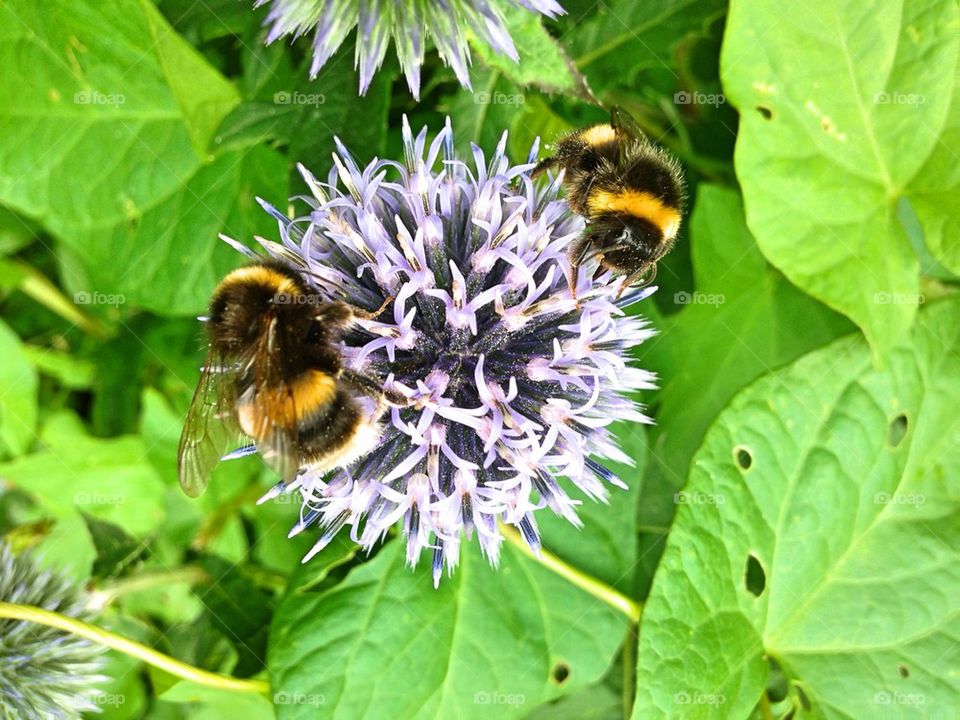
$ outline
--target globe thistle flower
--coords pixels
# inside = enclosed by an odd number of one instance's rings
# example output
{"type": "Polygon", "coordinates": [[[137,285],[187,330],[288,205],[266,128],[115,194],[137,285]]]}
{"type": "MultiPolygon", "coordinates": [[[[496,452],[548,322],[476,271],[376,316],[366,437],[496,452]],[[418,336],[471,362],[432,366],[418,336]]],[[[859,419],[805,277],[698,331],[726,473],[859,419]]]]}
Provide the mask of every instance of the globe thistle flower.
{"type": "MultiPolygon", "coordinates": [[[[420,73],[427,39],[432,38],[444,62],[451,67],[460,83],[469,89],[469,51],[465,33],[469,31],[497,52],[518,61],[518,55],[498,6],[499,0],[256,0],[255,7],[271,4],[266,23],[270,28],[267,39],[268,44],[283,36],[291,35],[295,38],[313,32],[313,58],[309,74],[313,79],[354,28],[358,28],[354,62],[360,73],[360,93],[365,94],[377,69],[381,65],[392,36],[400,64],[412,94],[419,99],[420,73]]],[[[555,0],[505,0],[513,5],[554,18],[565,11],[555,0]]]]}
{"type": "MultiPolygon", "coordinates": [[[[24,621],[0,618],[0,718],[79,718],[82,712],[99,711],[94,699],[99,692],[94,686],[107,679],[97,673],[102,664],[100,646],[59,630],[24,621]]],[[[25,552],[15,556],[7,544],[0,542],[0,601],[38,607],[75,618],[88,619],[90,605],[85,595],[68,579],[56,573],[41,569],[30,554],[25,552]]]]}
{"type": "Polygon", "coordinates": [[[292,535],[318,524],[322,535],[304,562],[347,526],[353,540],[369,549],[400,523],[411,566],[426,547],[432,549],[434,582],[456,566],[462,539],[476,534],[485,556],[496,565],[502,540],[497,520],[516,526],[535,553],[541,545],[534,513],[545,507],[579,526],[576,504],[559,480],[565,478],[590,498],[605,501],[608,485],[626,486],[595,457],[631,464],[607,427],[615,421],[649,422],[628,393],[653,386],[653,375],[628,365],[626,351],[653,334],[641,318],[625,315],[622,308],[651,294],[653,287],[621,293],[621,282],[589,260],[572,279],[566,246],[584,230],[584,223],[558,196],[560,177],[538,187],[529,176],[538,152],[535,144],[525,165],[511,166],[505,155],[506,132],[490,159],[474,145],[472,166],[455,158],[450,121],[427,148],[425,128],[415,138],[404,118],[405,163],[376,159],[361,169],[340,142],[326,184],[299,168],[313,195],[301,198],[308,211],[292,220],[261,200],[278,222],[283,244],[258,240],[270,254],[306,267],[306,278],[321,296],[373,310],[392,297],[386,312],[345,335],[343,353],[348,367],[385,379],[385,387],[408,398],[412,406],[389,411],[379,446],[358,462],[328,477],[304,471],[289,487],[279,483],[260,502],[284,492],[299,491],[304,505],[292,535]]]}

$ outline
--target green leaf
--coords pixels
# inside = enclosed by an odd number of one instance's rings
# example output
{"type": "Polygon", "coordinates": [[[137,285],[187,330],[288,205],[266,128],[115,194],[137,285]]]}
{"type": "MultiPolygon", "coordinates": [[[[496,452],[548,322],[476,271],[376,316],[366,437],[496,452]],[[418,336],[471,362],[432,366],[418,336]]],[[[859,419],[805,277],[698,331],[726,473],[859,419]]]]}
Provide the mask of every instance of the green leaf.
{"type": "Polygon", "coordinates": [[[937,261],[952,272],[954,276],[960,275],[960,214],[955,211],[956,200],[960,187],[960,163],[956,162],[955,152],[960,146],[960,62],[958,62],[946,124],[940,136],[938,150],[930,153],[926,163],[916,174],[911,185],[910,195],[900,198],[910,202],[925,229],[924,238],[927,247],[937,261]],[[945,208],[955,212],[944,212],[945,208]]]}
{"type": "Polygon", "coordinates": [[[611,86],[630,86],[638,73],[645,69],[669,67],[674,47],[682,38],[691,33],[704,31],[711,21],[723,14],[727,4],[719,0],[665,0],[661,2],[630,0],[606,0],[596,5],[597,10],[585,18],[572,11],[570,19],[572,26],[565,38],[578,69],[587,76],[595,88],[603,90],[611,86]]]}
{"type": "Polygon", "coordinates": [[[585,81],[579,74],[561,46],[546,30],[541,16],[524,8],[511,6],[503,8],[505,19],[519,57],[519,62],[496,52],[483,42],[476,42],[472,44],[475,51],[485,64],[498,70],[520,87],[534,86],[546,92],[562,92],[570,94],[586,93],[585,81]]]}
{"type": "MultiPolygon", "coordinates": [[[[525,107],[527,96],[498,70],[479,66],[471,72],[473,91],[460,88],[454,93],[444,98],[440,109],[450,116],[455,132],[455,148],[460,157],[470,158],[471,144],[476,144],[487,152],[496,146],[504,130],[512,130],[512,126],[525,107]]],[[[525,162],[529,149],[529,142],[519,157],[512,151],[510,156],[514,161],[525,162]]],[[[515,142],[510,142],[511,150],[515,142]]]]}
{"type": "Polygon", "coordinates": [[[34,441],[37,418],[38,388],[38,379],[36,370],[25,353],[18,337],[4,322],[0,321],[0,356],[3,360],[0,364],[0,455],[20,455],[27,451],[34,441]]]}
{"type": "Polygon", "coordinates": [[[276,223],[256,203],[255,197],[287,197],[287,163],[280,154],[266,147],[254,146],[242,151],[227,151],[209,164],[198,165],[182,186],[150,206],[131,209],[131,219],[105,227],[83,226],[62,239],[64,244],[82,258],[85,275],[80,278],[64,277],[66,284],[73,293],[85,293],[96,302],[96,297],[118,297],[120,306],[137,305],[167,315],[196,313],[207,305],[214,286],[230,270],[242,263],[243,258],[216,238],[220,232],[251,245],[253,235],[276,236],[276,223]]]}
{"type": "Polygon", "coordinates": [[[959,178],[956,163],[939,159],[956,139],[955,120],[949,120],[960,42],[957,4],[951,0],[783,3],[733,3],[722,55],[722,76],[729,98],[742,114],[736,153],[736,171],[743,187],[748,221],[765,256],[793,282],[859,324],[876,352],[882,352],[903,338],[924,298],[919,296],[918,263],[896,214],[900,197],[913,201],[932,245],[950,263],[953,252],[941,247],[950,228],[956,228],[960,205],[945,199],[954,195],[959,178]]]}
{"type": "MultiPolygon", "coordinates": [[[[640,523],[655,529],[668,527],[681,497],[676,494],[686,479],[690,462],[709,425],[737,391],[756,378],[852,330],[851,323],[798,290],[765,261],[746,225],[741,199],[737,192],[704,182],[699,185],[689,231],[695,288],[681,290],[661,300],[680,309],[661,324],[661,334],[644,346],[640,365],[659,374],[663,386],[657,397],[653,443],[656,448],[640,506],[640,523]]],[[[647,549],[642,560],[650,579],[662,550],[662,532],[652,531],[642,540],[647,549]]]]}
{"type": "Polygon", "coordinates": [[[34,241],[37,233],[35,225],[12,212],[8,208],[0,207],[0,256],[16,253],[34,241]]]}
{"type": "Polygon", "coordinates": [[[589,686],[561,698],[551,703],[542,705],[526,716],[524,720],[619,720],[623,715],[623,701],[619,694],[607,685],[599,684],[589,686]]]}
{"type": "Polygon", "coordinates": [[[286,195],[287,163],[267,147],[211,154],[209,147],[220,122],[240,100],[237,91],[171,29],[150,2],[138,0],[107,3],[55,1],[39,6],[16,0],[0,7],[0,61],[9,71],[0,89],[0,199],[21,214],[40,219],[61,244],[60,262],[70,294],[85,293],[92,304],[137,305],[170,314],[194,313],[204,305],[216,280],[237,262],[236,254],[216,241],[218,231],[243,239],[275,225],[255,204],[253,194],[286,195]]]}
{"type": "Polygon", "coordinates": [[[264,670],[268,630],[273,610],[273,599],[257,586],[243,568],[214,556],[202,559],[200,563],[214,581],[208,586],[195,587],[194,592],[204,605],[213,626],[235,645],[238,653],[238,662],[233,674],[246,678],[264,670]]]}
{"type": "Polygon", "coordinates": [[[165,702],[189,705],[189,719],[194,720],[221,720],[227,717],[249,720],[271,720],[275,717],[268,699],[254,693],[241,693],[209,687],[186,681],[180,681],[159,695],[158,699],[165,702]]]}
{"type": "Polygon", "coordinates": [[[888,354],[886,370],[875,368],[868,346],[859,336],[842,339],[757,382],[734,399],[711,428],[694,462],[685,494],[641,621],[636,717],[746,717],[768,685],[768,657],[784,670],[798,717],[954,717],[960,710],[960,678],[944,670],[958,663],[960,574],[955,571],[960,544],[960,349],[960,302],[944,300],[922,311],[910,344],[888,354]]]}
{"type": "Polygon", "coordinates": [[[158,528],[164,520],[164,485],[147,460],[145,446],[137,437],[129,436],[107,440],[89,437],[75,417],[68,413],[58,413],[48,420],[40,435],[45,449],[0,465],[0,475],[33,497],[54,516],[83,525],[77,510],[112,523],[134,536],[141,537],[158,528]]]}
{"type": "Polygon", "coordinates": [[[510,127],[509,146],[516,161],[526,163],[531,145],[538,136],[541,140],[541,158],[549,154],[543,150],[555,146],[557,141],[573,129],[563,117],[556,114],[543,97],[529,92],[526,96],[520,96],[523,101],[519,110],[514,115],[510,127]]]}
{"type": "Polygon", "coordinates": [[[294,592],[281,601],[271,629],[268,663],[279,718],[419,718],[423,717],[502,718],[521,717],[531,706],[600,679],[623,638],[626,620],[509,546],[503,546],[500,571],[490,569],[473,542],[463,544],[461,567],[435,591],[428,568],[406,569],[402,544],[395,540],[382,549],[374,559],[352,570],[343,582],[319,593],[294,592]],[[552,675],[565,667],[570,672],[560,687],[552,675]]]}

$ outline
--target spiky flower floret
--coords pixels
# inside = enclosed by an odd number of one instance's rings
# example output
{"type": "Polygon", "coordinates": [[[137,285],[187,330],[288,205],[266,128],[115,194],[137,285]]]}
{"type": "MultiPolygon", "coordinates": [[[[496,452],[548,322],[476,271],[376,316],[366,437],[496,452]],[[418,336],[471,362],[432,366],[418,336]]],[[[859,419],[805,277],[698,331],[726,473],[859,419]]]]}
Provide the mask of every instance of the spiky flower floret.
{"type": "MultiPolygon", "coordinates": [[[[94,700],[97,694],[96,685],[107,679],[97,673],[102,666],[101,647],[90,642],[59,630],[19,620],[0,619],[0,718],[79,718],[82,712],[94,712],[99,709],[94,700]]],[[[0,542],[0,601],[34,606],[82,620],[90,615],[88,599],[70,580],[54,572],[41,569],[29,553],[14,554],[7,544],[0,542]]]]}
{"type": "MultiPolygon", "coordinates": [[[[313,79],[354,28],[358,28],[354,62],[360,72],[360,92],[365,93],[383,60],[392,37],[399,61],[413,95],[419,99],[420,74],[427,38],[432,39],[442,59],[451,67],[462,85],[470,88],[469,67],[470,59],[466,33],[471,32],[495,51],[517,61],[518,55],[498,5],[502,0],[256,0],[257,7],[270,3],[270,9],[266,22],[270,27],[267,43],[288,35],[296,37],[313,33],[313,59],[309,73],[313,79]]],[[[553,18],[565,12],[556,0],[503,0],[508,3],[553,18]]]]}
{"type": "Polygon", "coordinates": [[[424,548],[432,548],[435,583],[457,564],[461,539],[476,531],[483,553],[496,564],[501,540],[497,520],[516,526],[532,549],[540,550],[535,511],[545,506],[579,526],[576,504],[558,480],[564,477],[591,499],[606,500],[606,484],[624,485],[594,457],[630,463],[607,428],[614,421],[648,422],[628,394],[652,386],[653,375],[629,365],[626,351],[653,334],[642,319],[624,314],[623,307],[652,293],[652,287],[619,294],[622,284],[591,261],[579,269],[576,300],[569,287],[567,245],[583,231],[584,224],[558,196],[559,179],[537,187],[529,176],[538,152],[534,145],[527,164],[512,167],[505,156],[506,132],[489,161],[474,146],[472,167],[454,157],[451,123],[426,147],[426,128],[414,137],[404,119],[405,163],[375,160],[361,170],[340,142],[327,183],[321,184],[305,168],[299,168],[313,194],[305,200],[310,212],[292,220],[265,203],[279,223],[283,244],[259,240],[269,253],[305,265],[305,275],[322,296],[375,310],[389,297],[394,300],[376,321],[363,321],[345,337],[343,350],[348,366],[383,379],[386,387],[407,397],[413,405],[389,411],[378,447],[350,467],[327,477],[305,472],[290,487],[276,486],[263,500],[294,488],[303,496],[303,513],[291,535],[319,523],[323,534],[305,560],[324,547],[346,525],[355,541],[369,549],[401,522],[410,565],[416,562],[424,548]]]}

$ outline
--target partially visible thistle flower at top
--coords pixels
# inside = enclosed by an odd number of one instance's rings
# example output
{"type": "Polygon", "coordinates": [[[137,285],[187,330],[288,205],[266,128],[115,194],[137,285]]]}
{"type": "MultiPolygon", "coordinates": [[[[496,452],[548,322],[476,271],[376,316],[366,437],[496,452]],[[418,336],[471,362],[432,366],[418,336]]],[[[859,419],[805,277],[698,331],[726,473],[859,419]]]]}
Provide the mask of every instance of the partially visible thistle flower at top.
{"type": "MultiPolygon", "coordinates": [[[[93,700],[99,693],[95,686],[107,679],[98,673],[102,665],[101,647],[85,640],[56,629],[23,621],[0,618],[0,718],[79,718],[83,712],[95,712],[99,709],[93,700]]],[[[15,555],[6,543],[0,542],[0,601],[38,607],[77,619],[86,619],[90,612],[88,599],[70,580],[54,572],[40,568],[28,552],[15,555]]]]}
{"type": "MultiPolygon", "coordinates": [[[[608,271],[597,274],[596,258],[579,269],[576,300],[569,288],[567,245],[583,231],[584,223],[558,196],[559,180],[537,186],[528,176],[536,161],[536,143],[526,164],[512,167],[505,156],[506,132],[489,160],[474,145],[472,166],[456,158],[450,121],[427,148],[425,128],[415,138],[404,119],[405,163],[376,159],[361,169],[340,142],[326,184],[300,168],[309,187],[308,212],[292,220],[265,203],[279,223],[283,244],[259,240],[269,253],[303,267],[304,277],[323,296],[373,310],[392,297],[386,311],[375,321],[364,321],[345,336],[343,352],[347,366],[384,380],[387,388],[411,399],[411,407],[390,410],[378,447],[348,468],[327,477],[306,471],[289,486],[303,496],[302,516],[291,535],[318,523],[322,535],[305,561],[347,526],[354,541],[369,549],[400,522],[411,566],[426,547],[432,550],[434,581],[457,564],[461,539],[476,533],[485,556],[496,564],[502,539],[497,521],[516,526],[534,552],[541,547],[535,513],[544,507],[580,526],[575,500],[565,491],[563,477],[595,501],[607,499],[607,484],[625,487],[596,457],[631,464],[606,427],[617,420],[648,422],[628,393],[652,386],[653,375],[628,364],[627,351],[653,334],[641,318],[625,315],[622,308],[651,294],[652,288],[624,292],[608,271]]],[[[282,483],[262,498],[270,499],[284,490],[282,483]]]]}
{"type": "Polygon", "coordinates": [[[451,67],[462,86],[470,87],[469,67],[470,59],[466,33],[471,32],[495,51],[518,62],[518,55],[498,5],[502,1],[554,18],[565,11],[555,0],[256,0],[256,8],[269,3],[270,7],[266,22],[270,27],[267,43],[288,35],[297,37],[311,33],[313,40],[313,59],[309,74],[313,79],[356,26],[357,32],[354,62],[360,73],[360,93],[365,93],[383,60],[391,37],[412,94],[419,99],[420,73],[427,39],[432,38],[442,59],[451,67]]]}

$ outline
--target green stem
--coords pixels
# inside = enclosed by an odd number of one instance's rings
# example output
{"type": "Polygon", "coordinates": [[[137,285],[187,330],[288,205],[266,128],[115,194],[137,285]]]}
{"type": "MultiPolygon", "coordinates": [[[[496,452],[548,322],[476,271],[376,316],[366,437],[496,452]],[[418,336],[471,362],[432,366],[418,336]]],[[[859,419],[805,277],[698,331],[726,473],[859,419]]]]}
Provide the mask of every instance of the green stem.
{"type": "Polygon", "coordinates": [[[269,694],[269,685],[261,680],[232,678],[209,672],[174,659],[151,648],[85,622],[33,606],[0,602],[0,617],[31,622],[65,631],[92,641],[145,662],[184,680],[229,691],[249,692],[269,694]]]}
{"type": "Polygon", "coordinates": [[[642,605],[620,593],[611,587],[573,567],[543,548],[538,558],[527,545],[515,528],[501,523],[500,528],[505,540],[529,556],[539,560],[546,568],[623,614],[634,623],[638,623],[641,617],[642,605]]]}
{"type": "Polygon", "coordinates": [[[67,321],[75,325],[88,334],[99,339],[105,339],[109,336],[109,332],[97,319],[78,310],[76,304],[68,299],[49,279],[28,264],[20,262],[14,262],[10,264],[23,273],[23,278],[19,286],[19,290],[32,299],[67,321]]]}
{"type": "Polygon", "coordinates": [[[765,689],[759,701],[759,707],[763,720],[773,720],[773,716],[769,698],[765,689]]]}

